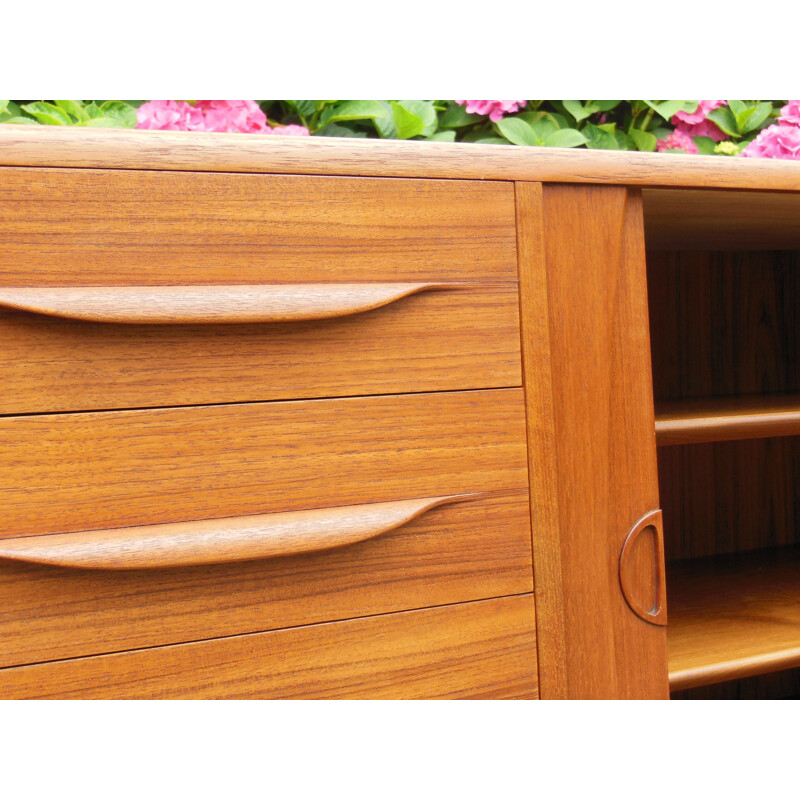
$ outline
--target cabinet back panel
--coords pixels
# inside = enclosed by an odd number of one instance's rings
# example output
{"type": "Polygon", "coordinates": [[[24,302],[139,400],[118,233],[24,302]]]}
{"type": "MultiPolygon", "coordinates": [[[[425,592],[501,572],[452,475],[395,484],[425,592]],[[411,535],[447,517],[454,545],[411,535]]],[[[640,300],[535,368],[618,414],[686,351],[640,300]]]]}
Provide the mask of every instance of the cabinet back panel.
{"type": "Polygon", "coordinates": [[[797,368],[800,343],[800,251],[754,252],[649,251],[647,256],[654,394],[658,401],[729,395],[792,392],[800,392],[800,372],[797,368]]]}

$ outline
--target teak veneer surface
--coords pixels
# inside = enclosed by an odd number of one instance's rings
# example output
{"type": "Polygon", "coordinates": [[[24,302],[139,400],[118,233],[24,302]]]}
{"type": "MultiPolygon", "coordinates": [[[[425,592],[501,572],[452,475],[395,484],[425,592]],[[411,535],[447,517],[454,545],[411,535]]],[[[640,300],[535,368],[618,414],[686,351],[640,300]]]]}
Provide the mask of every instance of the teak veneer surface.
{"type": "MultiPolygon", "coordinates": [[[[116,572],[31,565],[0,560],[0,667],[275,629],[528,592],[533,590],[528,492],[523,490],[473,496],[433,509],[406,524],[375,539],[324,552],[214,566],[116,572]]],[[[31,537],[37,541],[51,537],[31,537]]]]}
{"type": "Polygon", "coordinates": [[[370,698],[374,699],[453,698],[534,698],[538,697],[533,595],[520,596],[180,645],[0,670],[0,698],[182,699],[239,698],[370,698]]]}
{"type": "Polygon", "coordinates": [[[142,170],[158,169],[386,176],[608,184],[785,190],[795,191],[800,183],[800,166],[771,159],[722,158],[711,156],[680,156],[649,153],[432,142],[409,142],[341,139],[325,137],[300,138],[234,134],[70,128],[65,127],[6,125],[0,127],[0,164],[45,167],[105,167],[142,170]]]}
{"type": "Polygon", "coordinates": [[[42,170],[3,168],[0,184],[0,286],[118,286],[289,283],[423,282],[516,280],[516,260],[513,187],[503,182],[413,180],[110,170],[42,170]]]}
{"type": "Polygon", "coordinates": [[[515,284],[461,285],[457,288],[417,294],[373,311],[337,319],[304,322],[237,325],[118,325],[59,319],[0,308],[0,382],[0,412],[4,414],[219,403],[517,386],[521,384],[518,295],[515,284]]]}
{"type": "Polygon", "coordinates": [[[737,554],[677,563],[669,567],[670,622],[668,632],[670,685],[673,691],[800,666],[800,545],[744,554],[737,554]]]}
{"type": "Polygon", "coordinates": [[[800,434],[800,395],[749,395],[679,401],[667,401],[656,404],[656,431],[658,444],[662,446],[796,435],[800,434]]]}
{"type": "MultiPolygon", "coordinates": [[[[627,605],[620,589],[619,558],[628,532],[643,515],[659,507],[650,365],[644,247],[639,194],[619,187],[517,185],[520,220],[520,262],[524,368],[527,392],[530,456],[534,566],[542,604],[537,623],[539,641],[541,694],[545,698],[667,698],[666,631],[637,617],[627,605]],[[546,296],[550,328],[545,334],[539,315],[546,296]]],[[[642,577],[637,592],[654,594],[656,575],[652,554],[632,570],[642,577]]]]}
{"type": "Polygon", "coordinates": [[[0,419],[0,461],[3,465],[3,524],[0,537],[53,533],[336,506],[527,487],[525,417],[522,389],[495,390],[149,410],[7,417],[0,419]]]}

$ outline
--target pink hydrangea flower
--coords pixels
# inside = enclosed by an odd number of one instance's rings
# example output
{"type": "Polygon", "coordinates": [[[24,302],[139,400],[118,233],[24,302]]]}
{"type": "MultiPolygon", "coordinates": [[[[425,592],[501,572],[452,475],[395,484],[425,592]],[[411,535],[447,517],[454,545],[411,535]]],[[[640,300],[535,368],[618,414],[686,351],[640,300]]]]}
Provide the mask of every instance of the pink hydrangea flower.
{"type": "Polygon", "coordinates": [[[656,148],[658,152],[662,152],[670,150],[682,150],[688,154],[698,154],[698,149],[690,135],[680,130],[676,129],[673,133],[669,135],[664,139],[657,141],[656,148]]]}
{"type": "Polygon", "coordinates": [[[151,100],[138,107],[136,128],[155,130],[204,130],[203,112],[183,101],[163,100],[151,100]]]}
{"type": "Polygon", "coordinates": [[[778,121],[778,123],[785,126],[789,125],[800,126],[800,100],[789,100],[787,104],[782,107],[778,121]]]}
{"type": "Polygon", "coordinates": [[[800,159],[800,127],[786,124],[773,124],[761,132],[744,150],[741,154],[743,157],[789,159],[800,159]]]}
{"type": "Polygon", "coordinates": [[[200,100],[194,106],[202,111],[204,120],[204,126],[203,130],[215,132],[242,132],[246,133],[263,132],[267,129],[267,117],[254,100],[200,100]]]}
{"type": "Polygon", "coordinates": [[[466,109],[467,113],[484,115],[488,115],[491,121],[496,122],[500,120],[505,114],[514,113],[524,106],[527,101],[523,100],[455,100],[458,105],[466,105],[466,109]]]}
{"type": "Polygon", "coordinates": [[[296,136],[309,136],[310,134],[309,130],[305,127],[300,125],[292,124],[291,125],[281,126],[277,126],[273,128],[269,128],[263,133],[268,133],[273,135],[296,136]]]}
{"type": "Polygon", "coordinates": [[[678,131],[690,136],[702,136],[711,137],[716,143],[727,138],[724,132],[712,121],[706,118],[709,112],[725,104],[724,100],[700,100],[695,112],[678,111],[670,120],[678,131]]]}
{"type": "Polygon", "coordinates": [[[253,100],[202,100],[193,105],[183,101],[163,100],[153,100],[141,105],[137,111],[137,128],[157,130],[211,131],[226,132],[267,132],[267,119],[265,114],[253,100]]]}
{"type": "Polygon", "coordinates": [[[674,126],[681,122],[691,125],[696,125],[705,120],[709,112],[725,104],[725,100],[700,100],[695,112],[678,111],[671,120],[674,126]]]}

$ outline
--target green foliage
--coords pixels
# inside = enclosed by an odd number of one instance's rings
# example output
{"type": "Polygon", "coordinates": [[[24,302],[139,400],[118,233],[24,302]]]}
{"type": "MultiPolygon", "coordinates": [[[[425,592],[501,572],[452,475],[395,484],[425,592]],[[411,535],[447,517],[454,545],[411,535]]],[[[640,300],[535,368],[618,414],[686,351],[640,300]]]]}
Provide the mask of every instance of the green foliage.
{"type": "MultiPolygon", "coordinates": [[[[695,113],[699,101],[677,100],[580,100],[526,101],[515,114],[507,114],[495,122],[485,115],[467,113],[466,107],[450,100],[258,100],[271,123],[307,126],[312,135],[355,138],[374,138],[597,149],[655,151],[659,141],[674,132],[672,121],[678,112],[695,113]]],[[[44,100],[40,101],[0,101],[0,123],[114,127],[135,127],[136,109],[143,101],[107,101],[44,100]]],[[[736,155],[762,130],[773,123],[785,101],[731,100],[707,115],[726,138],[721,144],[706,136],[693,136],[699,154],[736,155]]]]}
{"type": "Polygon", "coordinates": [[[0,101],[0,123],[59,125],[64,126],[117,127],[130,128],[135,127],[137,101],[122,101],[116,100],[102,101],[57,100],[53,101],[36,101],[28,102],[0,101]]]}

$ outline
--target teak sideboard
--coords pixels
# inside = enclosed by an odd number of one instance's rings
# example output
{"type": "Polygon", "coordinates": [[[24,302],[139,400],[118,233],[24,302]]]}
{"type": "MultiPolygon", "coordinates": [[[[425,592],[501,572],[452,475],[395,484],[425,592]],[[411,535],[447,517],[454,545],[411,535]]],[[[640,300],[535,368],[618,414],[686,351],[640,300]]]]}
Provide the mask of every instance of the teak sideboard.
{"type": "Polygon", "coordinates": [[[0,138],[0,698],[597,698],[786,697],[800,694],[800,165],[776,161],[431,143],[2,126],[0,138]]]}

